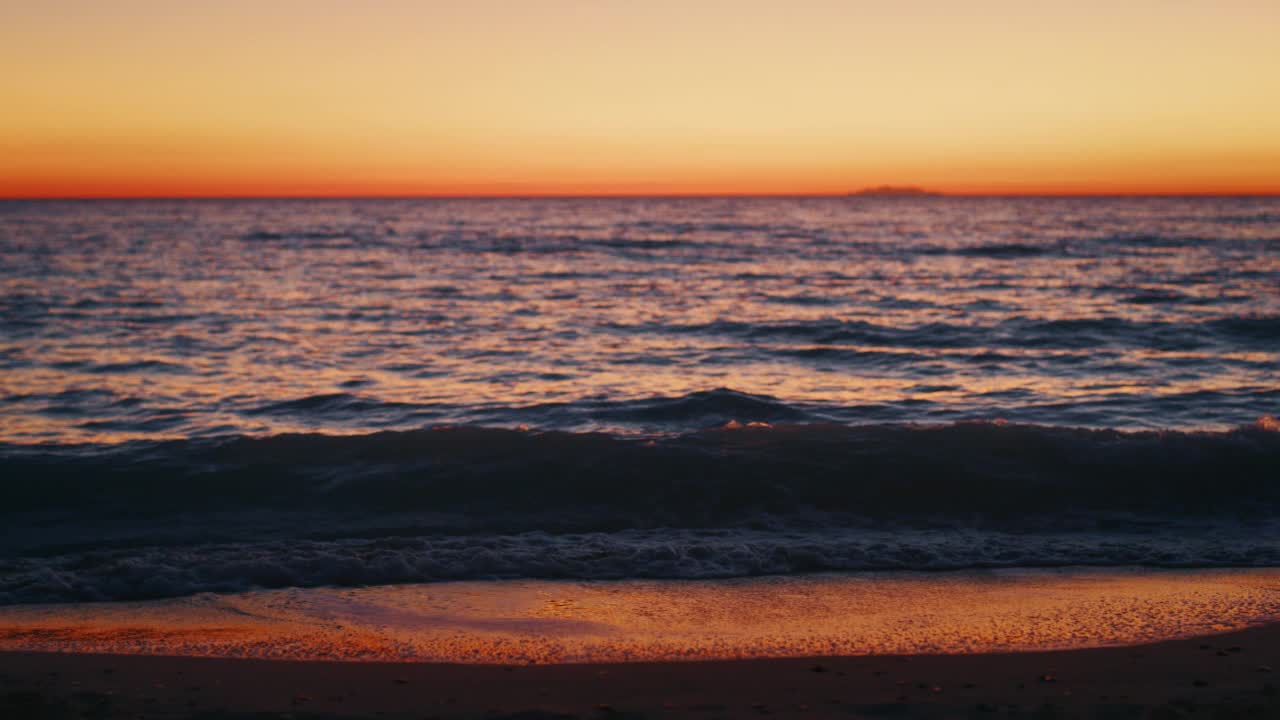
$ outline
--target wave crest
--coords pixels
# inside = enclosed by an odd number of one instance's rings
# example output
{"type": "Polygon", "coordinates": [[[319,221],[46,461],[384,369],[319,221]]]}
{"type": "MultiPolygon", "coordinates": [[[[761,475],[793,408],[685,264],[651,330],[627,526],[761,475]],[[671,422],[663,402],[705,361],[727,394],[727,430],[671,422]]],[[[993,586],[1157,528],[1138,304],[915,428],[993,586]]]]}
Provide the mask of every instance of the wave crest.
{"type": "MultiPolygon", "coordinates": [[[[957,516],[1007,520],[1030,515],[1137,512],[1202,516],[1220,511],[1267,515],[1280,506],[1280,441],[1274,418],[1264,417],[1252,425],[1225,432],[1128,432],[985,422],[930,426],[803,424],[716,428],[666,437],[627,437],[598,433],[542,432],[462,426],[353,436],[307,434],[135,443],[116,446],[9,446],[0,450],[0,466],[10,481],[0,485],[0,503],[10,511],[127,508],[161,511],[203,507],[230,510],[271,507],[405,509],[514,519],[558,513],[596,515],[604,525],[723,525],[760,512],[786,515],[812,512],[877,517],[957,516]]],[[[743,420],[785,422],[796,413],[752,397],[723,392],[694,395],[676,405],[630,408],[626,412],[725,414],[725,404],[743,420]]]]}

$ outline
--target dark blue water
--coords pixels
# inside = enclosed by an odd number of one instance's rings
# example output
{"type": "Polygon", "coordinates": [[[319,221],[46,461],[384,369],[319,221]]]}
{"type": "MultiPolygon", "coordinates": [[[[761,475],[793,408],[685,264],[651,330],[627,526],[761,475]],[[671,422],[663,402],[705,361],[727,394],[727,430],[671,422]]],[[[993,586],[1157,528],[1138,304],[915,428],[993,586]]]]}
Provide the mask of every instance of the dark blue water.
{"type": "Polygon", "coordinates": [[[159,596],[259,586],[380,583],[480,577],[707,577],[834,570],[1083,564],[1280,565],[1280,424],[1269,417],[1280,412],[1280,199],[812,198],[808,199],[0,202],[0,572],[0,602],[159,596]]]}

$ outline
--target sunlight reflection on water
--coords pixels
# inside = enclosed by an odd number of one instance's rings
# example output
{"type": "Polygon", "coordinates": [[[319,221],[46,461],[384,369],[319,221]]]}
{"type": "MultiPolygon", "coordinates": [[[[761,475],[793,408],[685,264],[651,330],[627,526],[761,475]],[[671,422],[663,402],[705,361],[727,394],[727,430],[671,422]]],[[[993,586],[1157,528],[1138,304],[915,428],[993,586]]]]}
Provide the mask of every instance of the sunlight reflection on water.
{"type": "Polygon", "coordinates": [[[809,198],[805,199],[0,203],[0,440],[66,442],[297,431],[361,432],[448,423],[661,432],[753,418],[727,407],[700,415],[634,412],[625,405],[725,388],[780,401],[805,418],[852,422],[927,421],[1003,417],[1022,422],[1120,427],[1218,427],[1245,424],[1274,409],[1280,345],[1280,199],[929,199],[809,198]]]}

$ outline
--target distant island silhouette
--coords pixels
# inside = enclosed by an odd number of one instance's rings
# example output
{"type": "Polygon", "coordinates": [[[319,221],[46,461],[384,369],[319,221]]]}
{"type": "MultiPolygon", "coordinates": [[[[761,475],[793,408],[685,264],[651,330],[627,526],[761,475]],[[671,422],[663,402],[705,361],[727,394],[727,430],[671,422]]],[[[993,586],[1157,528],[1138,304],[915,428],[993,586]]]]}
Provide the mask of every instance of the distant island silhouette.
{"type": "Polygon", "coordinates": [[[865,188],[849,194],[851,196],[896,197],[926,197],[941,196],[942,193],[914,186],[899,186],[881,185],[883,186],[865,188]]]}

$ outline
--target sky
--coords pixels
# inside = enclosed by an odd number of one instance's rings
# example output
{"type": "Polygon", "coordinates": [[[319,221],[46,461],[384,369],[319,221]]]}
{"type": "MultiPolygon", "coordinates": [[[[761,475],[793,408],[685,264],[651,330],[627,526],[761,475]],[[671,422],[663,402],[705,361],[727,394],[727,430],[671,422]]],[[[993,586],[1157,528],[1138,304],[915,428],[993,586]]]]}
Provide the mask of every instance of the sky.
{"type": "Polygon", "coordinates": [[[190,0],[14,0],[0,6],[0,197],[383,195],[837,194],[871,185],[904,184],[957,193],[1280,193],[1280,0],[1152,0],[1048,2],[1029,0],[680,0],[351,0],[190,0]]]}

